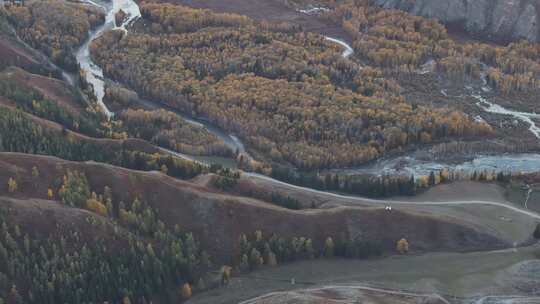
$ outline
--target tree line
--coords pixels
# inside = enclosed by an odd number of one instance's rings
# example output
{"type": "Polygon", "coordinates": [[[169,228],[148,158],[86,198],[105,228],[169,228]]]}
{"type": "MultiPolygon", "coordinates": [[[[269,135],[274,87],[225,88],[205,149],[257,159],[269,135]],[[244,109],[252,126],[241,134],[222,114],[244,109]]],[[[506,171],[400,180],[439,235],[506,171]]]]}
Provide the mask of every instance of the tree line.
{"type": "Polygon", "coordinates": [[[78,65],[75,57],[74,52],[89,36],[89,31],[104,23],[105,19],[105,12],[92,6],[62,1],[49,1],[37,1],[25,6],[10,6],[6,7],[9,19],[17,31],[19,37],[34,48],[41,51],[51,58],[53,62],[71,72],[78,72],[78,65]]]}
{"type": "Polygon", "coordinates": [[[203,127],[193,125],[181,118],[175,113],[161,109],[152,111],[128,109],[119,113],[115,118],[119,121],[117,127],[117,132],[125,132],[134,137],[144,139],[157,145],[172,150],[191,155],[214,155],[228,157],[233,157],[233,152],[223,141],[203,127]]]}
{"type": "Polygon", "coordinates": [[[139,150],[140,143],[132,143],[128,141],[114,140],[101,140],[82,137],[64,130],[58,130],[43,126],[19,110],[2,107],[0,109],[0,151],[48,155],[74,161],[86,161],[91,160],[120,166],[132,169],[149,171],[154,170],[161,171],[173,177],[189,179],[209,170],[206,166],[166,154],[160,154],[152,147],[155,151],[151,153],[143,144],[139,150]]]}
{"type": "Polygon", "coordinates": [[[365,258],[374,257],[382,255],[382,247],[380,243],[366,240],[356,239],[352,240],[346,239],[327,237],[321,245],[309,238],[303,237],[286,237],[280,236],[274,233],[268,235],[264,234],[260,229],[251,234],[247,235],[243,233],[239,238],[238,243],[239,251],[238,268],[244,272],[252,271],[264,265],[275,267],[280,264],[300,260],[320,258],[345,257],[346,258],[365,258]]]}
{"type": "Polygon", "coordinates": [[[507,46],[495,46],[490,44],[474,42],[456,42],[450,38],[445,27],[437,21],[413,15],[402,11],[384,9],[368,0],[349,0],[336,3],[332,1],[325,1],[335,9],[325,14],[327,18],[337,22],[353,37],[353,47],[359,60],[386,71],[390,70],[405,74],[416,72],[419,67],[431,59],[436,61],[437,69],[455,80],[480,79],[486,72],[489,85],[505,94],[524,92],[529,93],[538,91],[540,87],[540,44],[524,41],[512,43],[507,46]]]}
{"type": "Polygon", "coordinates": [[[275,179],[296,185],[321,190],[338,192],[376,198],[380,198],[398,196],[413,196],[420,192],[442,183],[464,180],[468,180],[484,182],[495,182],[508,183],[512,177],[512,173],[507,171],[483,170],[474,170],[470,171],[442,169],[442,170],[429,172],[429,174],[416,176],[414,175],[407,176],[401,175],[382,175],[378,176],[367,174],[357,174],[353,173],[349,174],[331,173],[306,173],[283,166],[273,166],[270,175],[275,179]]]}

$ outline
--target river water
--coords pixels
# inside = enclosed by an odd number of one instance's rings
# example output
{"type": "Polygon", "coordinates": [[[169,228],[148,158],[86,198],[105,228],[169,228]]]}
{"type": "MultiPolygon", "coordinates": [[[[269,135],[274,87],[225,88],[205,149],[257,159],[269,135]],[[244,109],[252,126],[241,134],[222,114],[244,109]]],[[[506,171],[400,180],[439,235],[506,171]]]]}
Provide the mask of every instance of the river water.
{"type": "Polygon", "coordinates": [[[105,23],[90,33],[90,37],[81,47],[76,54],[76,59],[84,73],[88,83],[92,84],[97,100],[98,105],[109,118],[115,114],[111,112],[103,102],[105,84],[103,70],[92,61],[89,49],[90,43],[106,31],[113,29],[122,29],[127,32],[126,27],[141,16],[138,5],[133,0],[115,0],[110,3],[100,3],[90,0],[86,0],[87,3],[101,8],[107,13],[106,16],[105,23]],[[120,26],[117,26],[115,20],[115,14],[121,10],[128,14],[120,26]]]}
{"type": "MultiPolygon", "coordinates": [[[[505,154],[503,155],[479,155],[459,163],[447,163],[436,161],[422,160],[412,155],[380,160],[374,164],[350,170],[341,170],[339,172],[381,175],[381,174],[422,175],[428,174],[432,171],[438,171],[445,168],[456,171],[481,171],[534,172],[540,170],[540,154],[505,154]]],[[[88,3],[102,8],[107,12],[105,24],[93,31],[88,40],[77,52],[76,57],[81,67],[85,71],[86,79],[94,88],[98,104],[109,118],[114,115],[103,102],[105,83],[102,69],[93,62],[90,56],[89,47],[90,43],[104,32],[111,29],[123,29],[127,32],[127,27],[141,15],[138,5],[132,0],[115,0],[111,3],[104,3],[87,0],[88,3]],[[119,27],[115,25],[115,15],[121,9],[128,15],[119,27]]],[[[513,111],[491,102],[481,94],[490,91],[484,76],[482,90],[475,91],[470,87],[471,96],[479,101],[477,105],[487,112],[511,116],[530,125],[529,130],[540,139],[540,129],[532,119],[540,118],[539,114],[513,111]]],[[[205,120],[188,117],[182,113],[166,106],[167,110],[173,111],[190,123],[204,127],[210,132],[222,140],[234,151],[246,153],[245,147],[239,138],[227,132],[205,120]]],[[[218,163],[228,167],[235,167],[235,160],[218,157],[200,157],[176,153],[179,156],[205,163],[218,163]]],[[[352,55],[354,51],[352,47],[344,41],[330,37],[324,38],[338,44],[344,48],[342,56],[346,58],[352,55]]],[[[148,106],[154,108],[163,108],[163,104],[150,101],[143,101],[148,106]]]]}
{"type": "Polygon", "coordinates": [[[494,172],[523,173],[531,173],[540,171],[540,154],[524,154],[478,155],[458,162],[452,162],[434,161],[412,156],[402,156],[389,159],[382,159],[370,165],[352,169],[338,170],[346,174],[363,174],[379,176],[386,175],[395,175],[408,176],[412,175],[419,176],[427,176],[432,172],[439,172],[445,169],[456,172],[471,173],[475,171],[480,172],[494,172]]]}
{"type": "MultiPolygon", "coordinates": [[[[121,29],[128,33],[127,28],[132,23],[141,16],[139,7],[135,1],[131,0],[115,0],[111,3],[104,3],[87,0],[88,4],[102,8],[107,13],[105,23],[101,26],[90,33],[90,37],[81,47],[76,54],[76,58],[82,69],[85,73],[86,81],[93,86],[98,105],[105,114],[110,118],[115,114],[107,108],[103,101],[105,86],[105,80],[102,69],[92,61],[89,49],[91,42],[105,32],[114,29],[121,29]],[[115,14],[121,10],[126,14],[126,19],[118,26],[116,25],[115,18],[115,14]]],[[[148,100],[142,100],[143,105],[152,109],[163,108],[174,112],[188,122],[194,125],[206,128],[210,132],[222,140],[231,150],[246,154],[244,146],[240,140],[235,136],[228,133],[205,120],[191,118],[176,110],[148,100]]],[[[233,159],[217,157],[193,156],[174,152],[174,154],[185,159],[195,160],[204,163],[217,163],[233,169],[236,165],[233,159]]]]}
{"type": "Polygon", "coordinates": [[[516,111],[510,110],[499,105],[488,101],[486,98],[478,94],[473,94],[472,97],[478,100],[477,105],[485,111],[491,113],[510,116],[517,120],[524,122],[529,125],[529,131],[535,135],[536,137],[540,139],[540,128],[533,119],[539,119],[540,115],[536,113],[532,113],[516,111]]]}
{"type": "Polygon", "coordinates": [[[350,56],[354,53],[354,49],[348,44],[342,40],[326,36],[325,39],[332,42],[336,43],[340,45],[344,48],[344,50],[342,54],[342,57],[346,58],[350,56]]]}

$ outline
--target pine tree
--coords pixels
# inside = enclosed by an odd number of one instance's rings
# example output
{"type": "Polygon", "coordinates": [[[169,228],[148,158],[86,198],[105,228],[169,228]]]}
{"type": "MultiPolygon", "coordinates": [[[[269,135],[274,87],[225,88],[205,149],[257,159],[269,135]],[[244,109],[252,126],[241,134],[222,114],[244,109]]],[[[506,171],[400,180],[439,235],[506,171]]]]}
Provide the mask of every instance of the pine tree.
{"type": "Polygon", "coordinates": [[[246,255],[248,254],[243,254],[241,259],[240,266],[239,266],[241,271],[246,271],[250,269],[250,265],[248,256],[246,255]]]}
{"type": "Polygon", "coordinates": [[[538,223],[535,229],[533,234],[534,238],[539,239],[540,239],[540,223],[538,223]]]}
{"type": "Polygon", "coordinates": [[[436,184],[436,180],[435,175],[433,171],[431,171],[429,176],[428,183],[429,186],[434,186],[436,184]]]}
{"type": "Polygon", "coordinates": [[[260,253],[256,248],[252,248],[250,256],[249,264],[251,269],[255,269],[259,267],[261,264],[261,258],[262,258],[260,253]]]}

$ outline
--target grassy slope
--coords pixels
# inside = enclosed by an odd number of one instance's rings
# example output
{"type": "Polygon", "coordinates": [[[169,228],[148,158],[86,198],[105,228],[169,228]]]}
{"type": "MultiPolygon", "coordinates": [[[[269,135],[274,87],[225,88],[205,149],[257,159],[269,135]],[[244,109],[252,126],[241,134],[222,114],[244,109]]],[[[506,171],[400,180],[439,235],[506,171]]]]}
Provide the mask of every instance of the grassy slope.
{"type": "Polygon", "coordinates": [[[77,90],[61,80],[30,73],[22,69],[15,67],[10,67],[0,73],[0,81],[15,81],[21,88],[25,88],[28,90],[36,90],[42,94],[46,98],[56,103],[67,111],[76,115],[85,110],[85,107],[82,95],[77,90]]]}
{"type": "Polygon", "coordinates": [[[47,58],[18,39],[14,30],[7,20],[5,9],[0,8],[0,69],[11,66],[16,66],[32,72],[47,75],[51,73],[59,73],[51,65],[47,58]]]}
{"type": "Polygon", "coordinates": [[[393,253],[396,240],[404,236],[410,239],[412,251],[461,251],[499,248],[505,245],[502,241],[454,218],[445,218],[426,214],[422,215],[409,212],[394,212],[390,214],[380,209],[366,208],[337,208],[325,210],[293,211],[276,207],[260,201],[218,193],[211,189],[188,182],[171,178],[156,172],[140,172],[92,162],[82,163],[70,162],[50,157],[8,153],[0,153],[0,192],[7,192],[7,181],[11,176],[17,179],[20,188],[14,195],[21,198],[45,198],[48,187],[54,187],[67,169],[82,171],[88,178],[92,189],[99,191],[106,186],[112,187],[115,201],[130,201],[137,197],[152,204],[158,211],[158,216],[168,225],[180,224],[183,229],[194,232],[209,251],[225,260],[233,253],[237,251],[236,242],[241,233],[251,233],[258,229],[268,233],[274,232],[286,236],[305,236],[313,238],[314,242],[320,244],[328,236],[338,236],[353,237],[361,234],[363,239],[381,241],[386,252],[393,253]],[[41,173],[38,182],[31,177],[31,170],[35,165],[41,173]]]}

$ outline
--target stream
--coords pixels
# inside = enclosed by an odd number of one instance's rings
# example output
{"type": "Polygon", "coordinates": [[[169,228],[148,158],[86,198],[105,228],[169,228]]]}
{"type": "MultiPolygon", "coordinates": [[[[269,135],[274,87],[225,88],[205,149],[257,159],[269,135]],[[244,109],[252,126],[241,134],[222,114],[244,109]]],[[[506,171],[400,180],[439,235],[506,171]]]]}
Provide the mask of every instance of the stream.
{"type": "MultiPolygon", "coordinates": [[[[425,175],[432,171],[439,171],[445,168],[456,171],[484,171],[529,172],[540,171],[540,154],[504,154],[502,155],[478,155],[471,159],[456,163],[450,163],[422,160],[412,155],[380,160],[373,164],[349,170],[341,170],[339,172],[382,175],[380,174],[425,175]]],[[[107,13],[104,25],[91,32],[89,38],[76,53],[76,58],[85,74],[88,82],[93,85],[98,105],[109,118],[114,115],[103,102],[105,83],[102,69],[92,62],[89,50],[90,43],[104,32],[111,29],[121,29],[127,32],[127,27],[134,21],[141,16],[138,5],[132,0],[115,0],[111,3],[98,3],[91,0],[86,0],[88,4],[103,8],[107,13]],[[123,10],[127,16],[120,26],[115,26],[115,15],[119,10],[123,10]]],[[[490,91],[484,74],[482,90],[477,92],[469,87],[472,97],[479,101],[477,105],[487,112],[511,116],[530,125],[529,130],[540,139],[540,129],[533,120],[533,118],[540,118],[540,114],[513,111],[491,102],[481,94],[490,91]]],[[[151,109],[163,108],[174,112],[191,124],[204,127],[211,133],[219,138],[234,151],[246,154],[245,147],[238,137],[225,131],[206,120],[189,117],[183,113],[157,102],[143,100],[143,104],[151,109]]],[[[235,168],[235,160],[221,157],[213,157],[193,156],[174,152],[174,154],[180,157],[205,163],[218,163],[228,167],[235,168]]],[[[345,59],[355,52],[350,45],[343,41],[332,37],[325,37],[326,40],[339,44],[344,48],[342,55],[345,59]]],[[[311,10],[321,10],[321,8],[311,8],[311,10]]]]}
{"type": "MultiPolygon", "coordinates": [[[[92,61],[89,49],[91,42],[106,31],[114,29],[121,29],[128,33],[127,27],[141,16],[139,7],[134,0],[115,0],[111,3],[100,3],[90,0],[86,0],[89,5],[93,5],[102,8],[107,12],[105,23],[90,33],[90,37],[80,48],[76,53],[76,58],[82,69],[85,73],[86,81],[93,86],[98,105],[108,118],[114,117],[114,113],[110,111],[103,101],[105,86],[105,80],[102,69],[92,61]],[[117,26],[115,20],[115,14],[121,10],[126,13],[126,17],[120,26],[117,26]]],[[[240,140],[235,136],[228,133],[218,127],[203,119],[192,118],[170,107],[164,106],[163,104],[146,100],[141,100],[141,104],[151,109],[155,109],[164,108],[175,113],[191,124],[196,126],[203,127],[220,139],[233,151],[237,151],[241,153],[246,153],[244,146],[240,140]]],[[[236,168],[236,160],[222,157],[204,156],[193,156],[162,149],[179,157],[204,163],[217,163],[229,168],[236,168]]]]}
{"type": "Polygon", "coordinates": [[[354,52],[354,50],[350,45],[343,41],[342,40],[326,36],[325,39],[332,42],[336,43],[340,45],[345,49],[342,54],[342,57],[346,58],[353,54],[354,52]]]}
{"type": "Polygon", "coordinates": [[[527,123],[529,126],[529,131],[535,135],[540,140],[540,128],[533,119],[535,118],[538,119],[540,118],[540,114],[524,112],[515,111],[507,109],[497,104],[488,101],[487,98],[477,94],[473,94],[472,97],[478,100],[477,105],[485,111],[491,113],[511,116],[517,120],[527,123]]]}
{"type": "Polygon", "coordinates": [[[93,5],[102,8],[106,13],[107,11],[105,22],[104,24],[91,32],[89,38],[79,49],[76,53],[76,59],[85,75],[86,81],[93,86],[99,108],[101,108],[108,118],[110,118],[114,115],[103,102],[105,84],[103,70],[92,61],[89,48],[91,42],[106,31],[113,29],[122,29],[127,32],[126,27],[141,16],[138,5],[132,0],[115,0],[110,3],[101,4],[90,0],[85,0],[89,5],[93,5]],[[127,14],[126,18],[120,26],[117,26],[115,20],[115,15],[118,11],[122,10],[127,14]]]}

